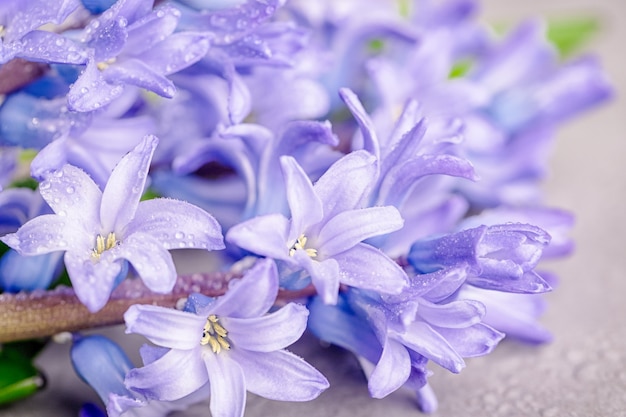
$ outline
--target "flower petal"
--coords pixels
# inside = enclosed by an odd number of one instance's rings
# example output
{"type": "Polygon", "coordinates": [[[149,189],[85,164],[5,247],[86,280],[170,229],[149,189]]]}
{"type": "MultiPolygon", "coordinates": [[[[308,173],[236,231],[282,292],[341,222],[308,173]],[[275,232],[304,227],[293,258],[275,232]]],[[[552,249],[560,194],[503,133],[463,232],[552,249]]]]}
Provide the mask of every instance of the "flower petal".
{"type": "Polygon", "coordinates": [[[101,309],[106,304],[119,276],[124,270],[120,261],[109,261],[101,258],[99,262],[94,263],[90,256],[89,252],[83,253],[66,252],[64,259],[67,270],[77,297],[87,308],[90,312],[95,312],[101,309]]]}
{"type": "Polygon", "coordinates": [[[104,78],[102,73],[98,68],[93,59],[88,62],[84,71],[73,84],[67,96],[68,100],[68,105],[71,110],[82,112],[89,112],[97,109],[109,103],[121,95],[124,89],[121,85],[116,85],[108,83],[104,78]]]}
{"type": "Polygon", "coordinates": [[[209,250],[224,249],[224,244],[219,223],[207,212],[187,202],[164,198],[158,198],[139,203],[134,217],[126,231],[129,235],[138,232],[150,235],[161,243],[165,249],[191,248],[200,248],[209,250]]]}
{"type": "Polygon", "coordinates": [[[451,328],[465,328],[480,322],[485,313],[485,307],[481,302],[472,300],[460,300],[454,301],[444,304],[439,304],[431,303],[425,300],[419,300],[419,315],[430,324],[438,327],[451,328]]]}
{"type": "Polygon", "coordinates": [[[147,175],[154,151],[158,143],[158,138],[147,134],[135,148],[121,159],[111,174],[103,193],[100,214],[101,223],[104,231],[113,231],[117,234],[121,233],[123,228],[129,223],[134,216],[142,193],[143,193],[147,175]]]}
{"type": "Polygon", "coordinates": [[[463,329],[443,328],[437,328],[437,331],[446,339],[459,355],[466,357],[475,357],[485,355],[491,352],[504,337],[504,334],[483,323],[478,323],[474,325],[463,329]]]}
{"type": "Polygon", "coordinates": [[[361,201],[374,184],[376,177],[377,164],[375,158],[370,154],[364,151],[356,151],[344,156],[333,164],[320,178],[316,183],[314,187],[315,192],[324,205],[324,217],[329,219],[344,211],[359,208],[361,201]]]}
{"type": "Polygon", "coordinates": [[[308,227],[317,223],[322,220],[323,214],[322,203],[314,191],[311,181],[302,168],[294,158],[289,156],[282,156],[280,160],[285,182],[285,188],[287,192],[287,198],[291,214],[291,225],[288,240],[297,239],[301,234],[305,233],[308,227]]]}
{"type": "Polygon", "coordinates": [[[306,327],[308,314],[308,310],[302,304],[290,303],[275,312],[260,317],[242,318],[223,317],[223,325],[228,331],[228,337],[237,348],[258,352],[269,352],[282,349],[292,344],[300,338],[306,327]]]}
{"type": "Polygon", "coordinates": [[[336,305],[329,305],[323,302],[320,297],[313,297],[308,306],[310,312],[310,316],[308,322],[308,329],[320,339],[344,348],[349,350],[371,362],[374,363],[379,359],[382,349],[378,339],[367,321],[352,312],[341,297],[336,305]]]}
{"type": "Polygon", "coordinates": [[[269,214],[271,215],[260,216],[235,225],[226,233],[226,240],[235,245],[256,254],[282,260],[289,260],[289,249],[287,245],[287,235],[290,221],[281,214],[269,214]]]}
{"type": "Polygon", "coordinates": [[[445,338],[425,322],[417,321],[409,326],[406,331],[402,333],[394,332],[393,337],[402,342],[405,346],[426,357],[443,367],[455,373],[459,373],[466,365],[462,358],[453,348],[445,338]]]}
{"type": "Polygon", "coordinates": [[[163,401],[173,401],[186,396],[200,389],[208,380],[207,369],[201,358],[201,348],[199,343],[197,349],[187,350],[172,349],[159,359],[143,367],[130,370],[126,376],[125,383],[128,388],[144,395],[148,398],[163,401]]]}
{"type": "Polygon", "coordinates": [[[211,394],[210,409],[212,417],[243,417],[246,398],[246,388],[244,374],[239,364],[225,355],[219,355],[208,353],[203,356],[206,366],[210,373],[210,388],[211,394]]]}
{"type": "Polygon", "coordinates": [[[338,91],[340,96],[349,109],[359,126],[363,139],[363,148],[372,155],[378,159],[380,155],[379,146],[379,142],[374,128],[374,124],[355,93],[347,88],[343,88],[338,91]]]}
{"type": "Polygon", "coordinates": [[[339,289],[340,275],[338,262],[334,259],[327,259],[320,262],[312,259],[309,256],[304,250],[296,250],[293,256],[300,266],[308,272],[311,277],[311,280],[319,295],[321,296],[325,303],[332,304],[336,303],[339,289]]]}
{"type": "Polygon", "coordinates": [[[398,294],[408,285],[408,278],[406,274],[399,265],[379,250],[367,244],[359,244],[351,249],[343,252],[334,256],[340,267],[340,282],[354,287],[373,290],[387,294],[398,294]]]}
{"type": "Polygon", "coordinates": [[[13,250],[10,250],[0,258],[0,289],[6,292],[32,291],[36,289],[47,289],[59,271],[59,263],[63,254],[62,252],[53,252],[48,254],[33,256],[23,256],[13,250]]]}
{"type": "Polygon", "coordinates": [[[162,74],[155,70],[139,59],[131,58],[118,61],[102,72],[103,79],[110,84],[129,84],[144,88],[166,98],[172,98],[176,92],[176,88],[172,82],[162,74]]]}
{"type": "Polygon", "coordinates": [[[380,358],[373,372],[369,377],[368,386],[370,393],[373,398],[382,398],[395,391],[403,385],[409,377],[411,369],[410,358],[408,351],[402,344],[392,339],[388,338],[385,344],[380,358]]]}
{"type": "Polygon", "coordinates": [[[88,251],[96,243],[90,241],[88,236],[80,225],[69,223],[67,218],[56,215],[50,214],[35,217],[26,223],[15,233],[6,235],[0,238],[5,243],[23,255],[38,255],[58,251],[73,250],[82,251],[88,251]]]}
{"type": "Polygon", "coordinates": [[[228,291],[207,307],[207,311],[222,317],[237,318],[245,318],[258,317],[266,314],[275,302],[278,291],[278,273],[274,261],[270,259],[263,259],[257,261],[253,267],[247,271],[242,279],[230,281],[228,291]]]}
{"type": "Polygon", "coordinates": [[[154,47],[141,54],[138,58],[149,67],[159,73],[165,75],[171,74],[179,71],[192,65],[202,58],[207,52],[209,48],[209,42],[207,36],[201,33],[195,32],[181,32],[169,36],[154,47]]]}
{"type": "Polygon", "coordinates": [[[42,196],[58,216],[66,216],[74,222],[78,222],[85,227],[87,232],[96,231],[91,229],[99,226],[99,212],[102,193],[96,184],[83,170],[71,165],[64,165],[61,169],[48,174],[40,184],[39,189],[42,196]]]}
{"type": "Polygon", "coordinates": [[[167,250],[155,239],[149,235],[142,233],[136,233],[126,237],[120,245],[104,252],[100,258],[105,258],[110,251],[115,257],[128,260],[142,280],[150,290],[160,293],[167,293],[171,291],[176,281],[176,270],[171,256],[167,250]]]}
{"type": "Polygon", "coordinates": [[[318,247],[319,255],[325,258],[349,249],[361,242],[371,237],[382,235],[401,229],[404,223],[403,219],[397,209],[391,206],[384,207],[371,207],[362,209],[350,210],[339,213],[328,221],[322,228],[316,241],[318,247]]]}
{"type": "Polygon", "coordinates": [[[329,387],[329,383],[323,375],[312,366],[296,355],[284,350],[259,354],[235,349],[232,353],[233,358],[240,364],[244,374],[247,390],[255,394],[269,399],[281,401],[308,401],[318,397],[321,392],[329,387]]]}
{"type": "Polygon", "coordinates": [[[73,367],[80,377],[90,385],[105,403],[111,392],[120,395],[131,395],[122,382],[125,375],[134,366],[120,346],[111,340],[101,335],[90,335],[76,338],[72,345],[70,354],[73,367]]]}
{"type": "Polygon", "coordinates": [[[169,348],[178,349],[192,349],[199,345],[206,319],[200,316],[170,308],[150,305],[133,305],[124,313],[124,318],[126,325],[126,333],[132,333],[141,334],[157,345],[169,348]]]}

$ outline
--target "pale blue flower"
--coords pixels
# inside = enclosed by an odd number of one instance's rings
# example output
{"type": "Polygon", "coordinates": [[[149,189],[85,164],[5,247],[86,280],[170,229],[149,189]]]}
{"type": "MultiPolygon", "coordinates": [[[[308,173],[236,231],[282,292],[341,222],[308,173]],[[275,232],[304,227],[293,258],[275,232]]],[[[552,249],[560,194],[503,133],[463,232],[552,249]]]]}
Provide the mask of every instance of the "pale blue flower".
{"type": "Polygon", "coordinates": [[[305,329],[309,311],[302,305],[290,303],[276,311],[268,314],[278,295],[278,276],[274,261],[261,260],[239,280],[232,281],[226,295],[215,299],[193,293],[183,311],[148,305],[133,305],[125,314],[127,332],[142,334],[159,347],[144,347],[142,355],[146,363],[144,367],[132,370],[126,375],[126,386],[150,399],[165,401],[177,400],[209,386],[211,399],[211,414],[215,417],[238,417],[243,415],[247,391],[271,399],[285,401],[307,401],[316,397],[328,386],[328,382],[317,370],[300,358],[283,349],[299,339],[305,329]]]}
{"type": "Polygon", "coordinates": [[[175,283],[176,273],[169,249],[185,248],[222,249],[223,244],[220,226],[210,215],[198,208],[182,201],[159,199],[140,202],[153,152],[159,141],[156,137],[146,136],[135,149],[122,158],[112,173],[103,192],[81,169],[67,165],[49,175],[40,185],[40,192],[56,214],[38,216],[22,226],[16,233],[5,236],[1,240],[24,255],[33,255],[65,250],[65,264],[77,295],[90,311],[96,311],[104,306],[117,282],[124,278],[126,261],[130,262],[137,273],[151,290],[162,293],[168,293],[175,283]]]}
{"type": "Polygon", "coordinates": [[[227,241],[256,254],[282,261],[284,265],[283,279],[297,279],[304,270],[326,303],[336,303],[340,283],[390,293],[399,293],[406,284],[406,275],[398,265],[378,249],[362,242],[366,239],[395,231],[403,227],[403,221],[397,210],[392,206],[364,207],[362,202],[371,188],[376,175],[376,159],[364,151],[358,151],[349,154],[335,162],[314,185],[293,157],[280,157],[291,216],[290,220],[281,214],[272,214],[256,217],[232,227],[227,234],[227,241]]]}

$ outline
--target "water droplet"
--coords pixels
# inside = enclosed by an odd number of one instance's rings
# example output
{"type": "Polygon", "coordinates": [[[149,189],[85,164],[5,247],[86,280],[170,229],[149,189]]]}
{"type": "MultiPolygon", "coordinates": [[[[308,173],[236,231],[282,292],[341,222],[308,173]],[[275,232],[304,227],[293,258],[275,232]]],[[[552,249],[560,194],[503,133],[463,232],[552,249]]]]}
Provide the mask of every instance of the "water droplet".
{"type": "Polygon", "coordinates": [[[126,27],[128,22],[127,23],[127,19],[123,17],[119,17],[117,23],[118,21],[118,26],[122,28],[126,27]]]}
{"type": "Polygon", "coordinates": [[[185,233],[180,232],[176,232],[175,234],[175,238],[178,239],[183,239],[185,235],[183,234],[185,233]]]}
{"type": "Polygon", "coordinates": [[[65,39],[61,37],[56,39],[55,44],[58,46],[62,46],[64,44],[65,40],[65,39]]]}
{"type": "Polygon", "coordinates": [[[75,192],[75,188],[73,186],[69,186],[66,188],[66,192],[69,194],[73,194],[75,192]]]}
{"type": "Polygon", "coordinates": [[[90,90],[86,87],[82,87],[80,90],[80,93],[84,95],[88,93],[89,91],[90,90]]]}
{"type": "Polygon", "coordinates": [[[157,13],[157,17],[159,18],[163,18],[165,14],[163,10],[158,10],[157,13]]]}
{"type": "MultiPolygon", "coordinates": [[[[91,30],[92,29],[96,29],[100,26],[100,22],[97,20],[93,20],[90,25],[91,30]]],[[[105,12],[105,17],[107,17],[107,15],[105,12]]],[[[110,14],[109,13],[108,18],[110,18],[110,14]]]]}

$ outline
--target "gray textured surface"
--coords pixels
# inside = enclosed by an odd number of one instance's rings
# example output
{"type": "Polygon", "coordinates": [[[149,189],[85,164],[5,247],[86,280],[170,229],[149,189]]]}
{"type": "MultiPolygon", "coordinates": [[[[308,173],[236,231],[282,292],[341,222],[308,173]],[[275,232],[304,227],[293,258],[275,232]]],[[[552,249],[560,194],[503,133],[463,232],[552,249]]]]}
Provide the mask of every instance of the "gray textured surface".
{"type": "MultiPolygon", "coordinates": [[[[571,259],[550,266],[562,277],[561,286],[548,296],[550,307],[542,322],[555,334],[554,343],[536,348],[511,342],[502,343],[492,355],[468,361],[468,367],[458,376],[437,368],[431,382],[439,398],[440,408],[433,416],[562,416],[599,417],[626,416],[626,246],[622,238],[626,233],[626,176],[623,171],[626,148],[626,102],[618,96],[611,104],[570,124],[560,134],[550,176],[545,187],[551,205],[571,208],[577,215],[577,225],[573,233],[578,245],[576,253],[571,259]]],[[[269,416],[418,416],[409,394],[398,392],[383,400],[373,400],[368,397],[364,379],[354,358],[338,349],[321,347],[311,339],[294,348],[329,377],[332,387],[316,401],[304,404],[277,403],[249,396],[246,417],[269,416]]],[[[553,16],[592,14],[602,19],[604,30],[589,48],[599,54],[618,92],[626,91],[626,0],[524,0],[491,0],[484,2],[484,17],[492,21],[517,22],[523,17],[542,15],[553,16]]],[[[39,362],[54,383],[44,392],[37,394],[33,399],[0,411],[1,417],[28,416],[74,416],[81,403],[87,400],[96,401],[96,397],[70,370],[66,345],[52,345],[39,357],[39,362]]],[[[208,416],[208,405],[202,404],[191,409],[185,416],[208,416]]],[[[130,340],[131,350],[142,342],[138,337],[130,340]]],[[[111,329],[109,333],[121,333],[120,329],[111,329]]]]}

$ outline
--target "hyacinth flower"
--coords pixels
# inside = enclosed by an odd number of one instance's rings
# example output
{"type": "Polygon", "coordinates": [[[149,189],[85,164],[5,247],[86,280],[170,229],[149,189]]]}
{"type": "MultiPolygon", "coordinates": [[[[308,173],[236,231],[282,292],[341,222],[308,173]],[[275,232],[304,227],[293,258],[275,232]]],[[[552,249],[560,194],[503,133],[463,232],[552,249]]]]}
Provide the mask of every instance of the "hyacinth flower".
{"type": "Polygon", "coordinates": [[[185,202],[167,199],[158,199],[140,202],[153,152],[159,141],[155,136],[147,136],[119,162],[113,171],[103,191],[81,170],[70,165],[63,166],[61,170],[51,173],[39,186],[40,193],[56,214],[35,217],[15,232],[0,239],[23,255],[35,255],[59,251],[65,251],[64,261],[77,296],[93,313],[105,305],[112,290],[126,274],[127,260],[151,291],[163,293],[169,292],[175,283],[176,273],[169,249],[187,248],[222,249],[223,245],[220,226],[209,214],[185,202]]]}
{"type": "Polygon", "coordinates": [[[81,64],[86,62],[87,56],[77,42],[48,30],[41,30],[41,27],[47,24],[61,25],[80,5],[80,0],[5,0],[0,6],[0,64],[4,64],[14,58],[22,58],[32,61],[37,61],[51,63],[81,64]]]}
{"type": "Polygon", "coordinates": [[[348,349],[374,367],[367,366],[369,391],[373,398],[383,398],[403,386],[415,391],[420,409],[427,412],[434,412],[437,406],[436,398],[427,384],[427,378],[431,372],[425,367],[430,360],[456,374],[466,366],[463,358],[481,356],[490,353],[504,335],[482,322],[486,308],[479,302],[471,299],[457,300],[448,300],[465,281],[468,272],[463,268],[451,268],[429,274],[420,274],[411,278],[410,285],[400,295],[380,296],[372,292],[353,289],[348,290],[343,297],[343,301],[334,306],[328,306],[315,299],[308,305],[311,311],[309,327],[320,338],[348,349]]]}
{"type": "Polygon", "coordinates": [[[158,347],[144,346],[141,352],[146,366],[128,371],[125,381],[126,387],[150,399],[162,401],[176,401],[208,387],[211,413],[214,417],[243,416],[247,391],[271,399],[283,401],[306,401],[315,398],[328,386],[328,382],[317,370],[300,358],[283,349],[300,338],[306,327],[308,311],[302,304],[290,303],[268,314],[278,295],[278,275],[274,261],[261,259],[242,279],[233,281],[225,295],[214,299],[196,293],[190,296],[183,311],[148,305],[134,305],[124,314],[128,333],[142,334],[158,347]]]}
{"type": "MultiPolygon", "coordinates": [[[[237,178],[230,176],[219,177],[206,182],[205,187],[219,187],[220,183],[230,184],[230,191],[224,190],[208,198],[203,204],[199,201],[202,207],[215,207],[215,211],[219,210],[220,198],[232,203],[238,197],[239,207],[229,206],[230,216],[237,215],[233,220],[224,220],[223,227],[228,228],[233,224],[252,217],[272,213],[286,213],[288,209],[282,172],[278,169],[281,156],[288,155],[294,157],[311,177],[317,178],[334,162],[339,158],[339,153],[329,148],[338,144],[329,122],[303,121],[294,121],[284,126],[280,134],[276,135],[266,128],[256,124],[238,124],[219,130],[213,137],[187,141],[179,156],[173,160],[173,168],[177,174],[190,174],[209,163],[216,163],[230,168],[237,174],[237,178]],[[235,194],[234,190],[244,188],[245,192],[235,194]],[[239,187],[235,188],[232,183],[239,183],[239,187]],[[271,189],[273,193],[266,193],[271,189]]],[[[173,179],[163,181],[157,177],[155,187],[160,190],[170,190],[191,201],[196,201],[197,197],[188,193],[184,195],[181,183],[193,181],[192,177],[173,179]]],[[[189,191],[198,195],[203,187],[195,187],[189,191]]]]}
{"type": "Polygon", "coordinates": [[[482,226],[435,238],[419,240],[413,244],[408,256],[411,266],[421,273],[427,273],[451,267],[467,265],[469,269],[467,283],[482,288],[508,292],[533,294],[551,291],[550,285],[533,270],[542,256],[543,248],[550,242],[550,236],[540,228],[526,224],[507,223],[502,225],[482,226]]]}
{"type": "MultiPolygon", "coordinates": [[[[137,417],[144,416],[165,417],[171,412],[185,409],[190,405],[200,401],[207,396],[208,392],[200,390],[189,396],[177,401],[168,401],[164,402],[149,400],[139,393],[129,390],[124,384],[124,379],[126,375],[134,366],[120,346],[109,338],[99,335],[93,335],[85,336],[75,335],[70,353],[72,364],[78,375],[98,393],[105,405],[107,417],[137,417]]],[[[103,412],[96,406],[92,404],[83,406],[81,412],[87,417],[105,416],[103,412]]]]}
{"type": "Polygon", "coordinates": [[[291,216],[290,220],[281,214],[270,214],[253,218],[231,228],[226,235],[227,241],[255,254],[279,260],[285,266],[281,272],[285,284],[292,287],[312,283],[324,301],[331,304],[336,302],[340,284],[390,293],[399,293],[407,282],[405,272],[392,260],[376,248],[363,242],[369,238],[389,233],[402,228],[403,222],[397,210],[392,206],[372,207],[361,207],[362,201],[369,190],[376,175],[376,159],[364,151],[357,151],[346,155],[333,164],[318,180],[314,185],[295,160],[286,156],[280,158],[291,216]],[[301,280],[301,271],[306,271],[308,278],[301,280]]]}
{"type": "Polygon", "coordinates": [[[90,21],[81,34],[81,39],[89,59],[83,71],[70,90],[68,97],[68,105],[75,111],[92,111],[104,106],[120,96],[127,84],[144,88],[164,97],[172,97],[176,90],[174,85],[166,76],[194,64],[205,55],[210,45],[206,36],[199,33],[186,32],[174,33],[181,13],[167,4],[152,11],[153,0],[120,0],[99,16],[90,21]]]}

